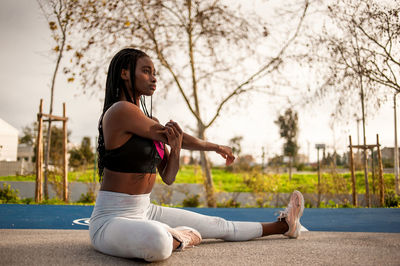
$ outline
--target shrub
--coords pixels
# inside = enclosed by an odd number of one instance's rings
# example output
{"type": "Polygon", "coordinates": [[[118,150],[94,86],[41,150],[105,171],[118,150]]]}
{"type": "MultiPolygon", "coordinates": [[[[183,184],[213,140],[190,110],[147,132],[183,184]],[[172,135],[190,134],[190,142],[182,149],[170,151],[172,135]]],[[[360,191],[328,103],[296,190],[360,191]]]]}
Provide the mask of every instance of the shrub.
{"type": "Polygon", "coordinates": [[[306,167],[307,166],[303,163],[300,163],[296,165],[295,166],[298,172],[299,171],[304,171],[306,167]]]}
{"type": "Polygon", "coordinates": [[[19,196],[18,198],[19,191],[17,190],[11,189],[11,187],[9,184],[3,183],[3,188],[0,188],[0,203],[17,203],[19,200],[19,196]]]}
{"type": "Polygon", "coordinates": [[[329,200],[327,203],[324,201],[321,202],[320,207],[321,208],[337,208],[340,206],[333,201],[334,200],[329,200]]]}
{"type": "Polygon", "coordinates": [[[88,189],[86,193],[87,194],[84,194],[82,193],[79,200],[78,199],[77,203],[88,203],[90,204],[95,203],[96,199],[96,184],[95,182],[89,183],[91,182],[87,182],[88,189]]]}
{"type": "Polygon", "coordinates": [[[63,178],[61,175],[61,169],[58,169],[56,168],[52,171],[48,171],[48,181],[54,190],[56,194],[56,197],[60,199],[63,198],[64,187],[63,182],[63,178]]]}
{"type": "Polygon", "coordinates": [[[256,201],[256,206],[259,208],[268,208],[272,207],[263,197],[261,198],[257,198],[256,201]]]}
{"type": "Polygon", "coordinates": [[[22,199],[21,198],[20,203],[24,204],[28,204],[28,205],[32,203],[36,203],[35,202],[33,198],[23,198],[25,199],[22,199]]]}
{"type": "Polygon", "coordinates": [[[340,205],[338,205],[342,208],[354,208],[355,206],[351,204],[348,200],[344,200],[344,203],[340,205]]]}
{"type": "Polygon", "coordinates": [[[250,190],[253,196],[256,201],[256,205],[261,208],[265,207],[269,207],[271,202],[273,198],[272,195],[278,192],[279,186],[280,188],[279,176],[270,174],[264,174],[258,171],[251,171],[253,172],[246,173],[243,177],[243,182],[250,190]]]}
{"type": "Polygon", "coordinates": [[[198,207],[200,204],[199,196],[200,197],[197,193],[196,195],[190,196],[186,196],[188,197],[184,199],[182,203],[183,207],[198,207]]]}
{"type": "Polygon", "coordinates": [[[311,208],[315,207],[311,201],[305,200],[305,205],[304,203],[305,208],[311,208]]]}
{"type": "Polygon", "coordinates": [[[385,201],[384,203],[385,207],[400,207],[400,196],[394,195],[396,194],[392,191],[389,191],[385,196],[385,201]]]}
{"type": "Polygon", "coordinates": [[[78,199],[77,203],[94,203],[96,199],[95,196],[95,194],[91,191],[89,191],[85,194],[82,193],[79,200],[78,199]]]}
{"type": "Polygon", "coordinates": [[[222,202],[217,203],[217,207],[220,208],[240,208],[241,203],[239,202],[237,202],[233,199],[229,199],[229,200],[222,202]]]}

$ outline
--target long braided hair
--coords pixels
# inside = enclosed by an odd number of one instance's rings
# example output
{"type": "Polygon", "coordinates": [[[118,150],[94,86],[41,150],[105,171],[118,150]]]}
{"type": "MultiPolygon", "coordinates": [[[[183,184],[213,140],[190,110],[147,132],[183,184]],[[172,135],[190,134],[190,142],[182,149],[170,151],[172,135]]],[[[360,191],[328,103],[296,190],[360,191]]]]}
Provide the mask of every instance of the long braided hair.
{"type": "MultiPolygon", "coordinates": [[[[102,124],[102,120],[105,113],[114,103],[120,101],[121,94],[123,90],[126,100],[136,105],[135,88],[134,89],[135,80],[135,72],[137,60],[140,58],[148,56],[147,54],[139,50],[132,48],[125,48],[116,54],[111,61],[107,75],[105,95],[103,111],[98,124],[98,128],[99,134],[97,151],[98,155],[98,165],[99,181],[101,182],[104,172],[104,157],[106,149],[105,148],[104,138],[102,124]],[[130,69],[130,78],[132,85],[132,89],[133,101],[130,96],[124,82],[121,77],[121,73],[122,69],[130,69]]],[[[152,117],[147,110],[143,96],[140,100],[144,113],[148,116],[152,117]]]]}

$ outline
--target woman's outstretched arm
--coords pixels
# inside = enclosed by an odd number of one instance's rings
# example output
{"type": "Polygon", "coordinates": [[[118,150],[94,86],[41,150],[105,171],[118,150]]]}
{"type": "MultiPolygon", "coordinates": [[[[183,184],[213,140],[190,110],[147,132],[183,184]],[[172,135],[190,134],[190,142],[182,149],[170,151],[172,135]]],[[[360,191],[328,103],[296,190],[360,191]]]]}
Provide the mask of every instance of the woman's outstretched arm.
{"type": "MultiPolygon", "coordinates": [[[[235,160],[235,156],[233,155],[232,150],[230,147],[224,145],[220,145],[205,141],[190,135],[186,133],[183,133],[182,146],[183,149],[191,150],[208,151],[214,151],[221,155],[226,161],[226,165],[230,165],[235,160]]],[[[165,125],[167,126],[173,126],[177,127],[181,130],[178,124],[172,120],[165,125]]]]}
{"type": "MultiPolygon", "coordinates": [[[[171,120],[164,127],[158,122],[145,116],[138,106],[125,101],[121,101],[113,105],[106,113],[103,120],[103,127],[106,128],[105,125],[110,123],[115,127],[121,129],[118,131],[133,133],[143,137],[148,138],[170,144],[166,134],[167,126],[176,128],[182,131],[177,123],[171,120]]],[[[182,132],[183,136],[181,147],[189,150],[214,151],[221,155],[226,160],[226,164],[229,165],[235,160],[235,158],[230,147],[222,145],[218,145],[207,141],[205,141],[182,132]]]]}

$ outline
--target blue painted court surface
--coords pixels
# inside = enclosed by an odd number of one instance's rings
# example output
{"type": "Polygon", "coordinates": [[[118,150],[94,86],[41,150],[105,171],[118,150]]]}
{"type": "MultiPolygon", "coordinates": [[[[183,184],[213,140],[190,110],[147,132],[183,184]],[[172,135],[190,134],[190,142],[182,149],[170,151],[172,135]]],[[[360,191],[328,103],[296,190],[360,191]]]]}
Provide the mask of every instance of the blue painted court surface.
{"type": "MultiPolygon", "coordinates": [[[[302,225],[310,231],[364,232],[377,232],[400,233],[400,209],[375,208],[365,209],[352,209],[305,209],[301,221],[302,225]]],[[[0,204],[0,229],[73,229],[88,230],[88,221],[94,206],[41,205],[0,204]]],[[[222,217],[228,220],[270,222],[277,220],[275,213],[282,209],[266,208],[185,208],[185,209],[203,214],[222,217]]]]}

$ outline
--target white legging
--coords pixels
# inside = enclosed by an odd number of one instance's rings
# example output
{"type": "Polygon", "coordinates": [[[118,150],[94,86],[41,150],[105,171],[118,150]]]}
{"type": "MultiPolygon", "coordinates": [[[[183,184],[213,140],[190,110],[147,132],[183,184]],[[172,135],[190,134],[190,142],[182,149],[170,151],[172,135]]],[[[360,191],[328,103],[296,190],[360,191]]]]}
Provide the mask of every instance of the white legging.
{"type": "Polygon", "coordinates": [[[167,259],[171,255],[173,248],[173,239],[168,229],[180,226],[189,226],[199,231],[203,239],[212,238],[216,238],[231,241],[244,241],[256,238],[262,236],[262,225],[257,222],[236,222],[228,221],[220,217],[208,216],[181,209],[158,206],[150,203],[150,194],[132,195],[106,191],[99,191],[94,209],[90,220],[89,229],[91,241],[94,248],[103,253],[115,256],[129,258],[141,258],[147,261],[155,261],[167,259]]]}

